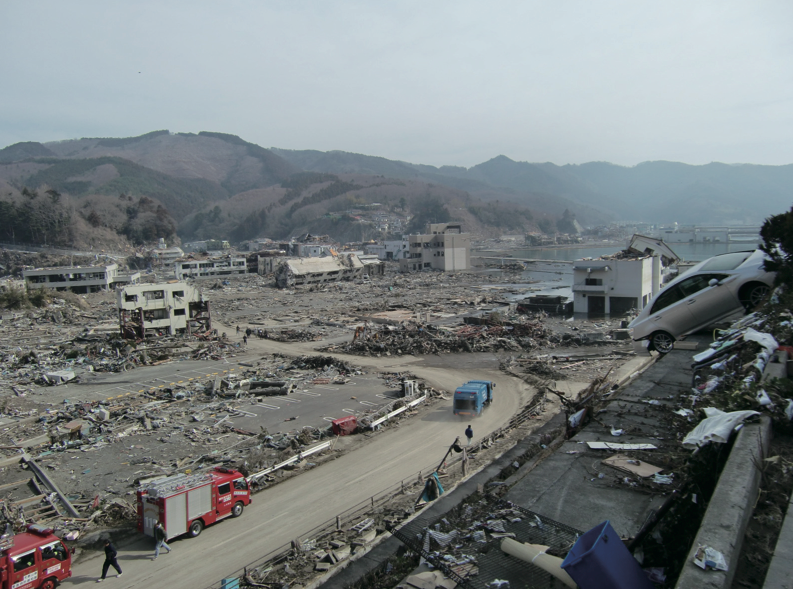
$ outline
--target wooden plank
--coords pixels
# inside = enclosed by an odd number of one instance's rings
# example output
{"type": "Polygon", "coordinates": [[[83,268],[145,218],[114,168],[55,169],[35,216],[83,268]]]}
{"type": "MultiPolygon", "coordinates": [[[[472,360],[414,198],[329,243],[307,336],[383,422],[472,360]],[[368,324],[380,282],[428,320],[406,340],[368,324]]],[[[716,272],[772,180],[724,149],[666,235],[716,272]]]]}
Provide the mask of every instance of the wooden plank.
{"type": "Polygon", "coordinates": [[[0,490],[8,489],[16,487],[22,484],[28,483],[31,479],[23,479],[25,480],[15,481],[17,482],[8,483],[1,485],[0,486],[0,490]]]}
{"type": "Polygon", "coordinates": [[[46,505],[46,506],[33,509],[26,509],[23,507],[25,514],[33,514],[44,511],[49,510],[53,510],[58,511],[50,504],[46,505]]]}
{"type": "Polygon", "coordinates": [[[25,453],[24,454],[12,456],[12,457],[0,459],[0,467],[9,466],[19,462],[25,458],[29,458],[29,454],[25,453]]]}
{"type": "Polygon", "coordinates": [[[46,496],[42,494],[43,495],[38,495],[33,497],[21,500],[16,502],[10,503],[10,506],[14,507],[22,505],[26,505],[33,502],[42,500],[46,496]]]}

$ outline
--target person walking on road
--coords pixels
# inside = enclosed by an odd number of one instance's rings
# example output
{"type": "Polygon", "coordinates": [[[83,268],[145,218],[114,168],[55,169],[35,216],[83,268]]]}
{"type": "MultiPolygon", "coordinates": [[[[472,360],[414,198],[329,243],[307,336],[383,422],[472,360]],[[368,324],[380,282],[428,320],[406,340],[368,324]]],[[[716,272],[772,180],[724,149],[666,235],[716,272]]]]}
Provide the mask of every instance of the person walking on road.
{"type": "Polygon", "coordinates": [[[117,561],[117,550],[108,538],[104,543],[104,548],[106,557],[103,565],[101,578],[97,579],[97,582],[101,582],[105,580],[109,567],[112,565],[117,572],[117,577],[122,577],[122,571],[117,561]]]}
{"type": "Polygon", "coordinates": [[[154,536],[156,543],[154,556],[152,560],[156,560],[159,555],[160,549],[161,547],[166,549],[168,554],[172,551],[166,542],[167,534],[162,522],[158,522],[154,529],[154,536]]]}
{"type": "Polygon", "coordinates": [[[243,335],[243,341],[245,345],[246,347],[247,345],[247,335],[243,335]]]}
{"type": "Polygon", "coordinates": [[[467,445],[470,446],[472,438],[473,438],[473,431],[471,425],[468,425],[467,429],[465,430],[465,434],[467,438],[467,445]]]}

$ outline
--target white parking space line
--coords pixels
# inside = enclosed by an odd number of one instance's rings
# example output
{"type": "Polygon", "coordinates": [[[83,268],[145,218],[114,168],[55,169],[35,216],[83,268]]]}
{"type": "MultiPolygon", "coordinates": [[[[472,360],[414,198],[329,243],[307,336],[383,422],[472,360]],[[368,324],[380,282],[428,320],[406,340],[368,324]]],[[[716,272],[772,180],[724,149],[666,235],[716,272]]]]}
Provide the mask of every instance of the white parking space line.
{"type": "Polygon", "coordinates": [[[390,397],[382,393],[374,395],[379,398],[389,399],[390,397]]]}
{"type": "Polygon", "coordinates": [[[345,412],[347,413],[354,414],[357,412],[354,410],[345,408],[341,410],[345,412]]]}
{"type": "Polygon", "coordinates": [[[302,401],[298,399],[291,399],[283,397],[279,397],[277,401],[281,401],[289,403],[301,403],[302,401]]]}
{"type": "Polygon", "coordinates": [[[294,391],[295,394],[300,394],[308,396],[318,397],[322,395],[319,393],[314,393],[306,391],[294,391]]]}
{"type": "Polygon", "coordinates": [[[279,410],[280,408],[281,407],[265,404],[257,404],[256,407],[260,407],[272,410],[279,410]]]}
{"type": "Polygon", "coordinates": [[[369,406],[377,406],[377,404],[372,402],[366,401],[359,401],[360,404],[363,404],[369,406]]]}
{"type": "Polygon", "coordinates": [[[329,417],[323,417],[323,421],[324,420],[331,422],[335,420],[337,418],[329,417]]]}
{"type": "Polygon", "coordinates": [[[339,387],[332,387],[324,385],[315,385],[316,388],[320,388],[326,390],[339,390],[339,387]]]}

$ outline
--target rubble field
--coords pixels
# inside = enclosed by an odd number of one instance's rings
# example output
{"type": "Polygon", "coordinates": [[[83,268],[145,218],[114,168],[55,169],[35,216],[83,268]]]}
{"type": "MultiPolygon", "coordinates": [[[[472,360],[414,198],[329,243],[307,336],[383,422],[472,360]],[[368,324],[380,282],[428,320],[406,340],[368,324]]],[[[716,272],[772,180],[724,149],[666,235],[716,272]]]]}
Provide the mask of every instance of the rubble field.
{"type": "MultiPolygon", "coordinates": [[[[354,355],[441,354],[456,358],[471,352],[498,352],[510,364],[510,372],[538,382],[591,380],[632,354],[629,341],[618,339],[619,321],[595,322],[516,314],[513,298],[534,288],[499,287],[500,278],[489,274],[425,274],[407,276],[387,274],[364,284],[334,283],[278,291],[267,277],[247,276],[227,281],[197,281],[211,308],[214,331],[207,337],[161,337],[138,341],[120,339],[115,293],[76,295],[56,293],[47,306],[3,311],[0,337],[0,501],[5,519],[16,526],[35,521],[52,525],[73,537],[97,527],[131,526],[135,517],[134,493],[137,485],[159,477],[224,464],[250,474],[298,454],[301,449],[330,437],[329,423],[318,415],[313,424],[284,422],[275,432],[256,424],[250,409],[273,395],[288,396],[299,387],[339,384],[365,372],[354,363],[354,355]],[[103,373],[116,373],[142,383],[154,369],[188,360],[215,364],[212,376],[150,386],[105,399],[77,399],[70,383],[91,383],[103,373]],[[228,371],[229,362],[245,352],[244,334],[280,342],[317,342],[317,355],[298,357],[287,354],[268,354],[253,362],[240,362],[235,372],[228,371]],[[327,352],[350,354],[348,362],[321,355],[327,352]]],[[[366,442],[364,435],[338,439],[331,452],[319,453],[257,480],[267,486],[366,442]]],[[[395,396],[358,414],[359,423],[399,404],[396,392],[408,374],[367,374],[395,396]]],[[[420,406],[399,416],[403,420],[426,410],[420,406]]]]}

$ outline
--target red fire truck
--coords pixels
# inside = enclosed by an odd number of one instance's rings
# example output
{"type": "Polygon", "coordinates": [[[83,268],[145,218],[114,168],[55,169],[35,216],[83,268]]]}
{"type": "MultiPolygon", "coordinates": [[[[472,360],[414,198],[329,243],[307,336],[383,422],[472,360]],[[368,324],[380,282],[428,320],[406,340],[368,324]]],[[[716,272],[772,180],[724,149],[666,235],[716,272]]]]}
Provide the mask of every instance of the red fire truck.
{"type": "Polygon", "coordinates": [[[11,536],[0,538],[0,589],[53,589],[63,580],[71,576],[71,554],[68,548],[53,534],[53,530],[36,524],[31,524],[26,527],[28,531],[11,536]]]}
{"type": "Polygon", "coordinates": [[[197,537],[205,527],[227,517],[238,517],[242,514],[244,506],[251,503],[249,483],[239,471],[218,467],[207,473],[191,475],[176,475],[152,482],[137,491],[138,530],[147,535],[153,536],[155,526],[159,520],[164,524],[168,539],[188,533],[190,537],[197,537]]]}

